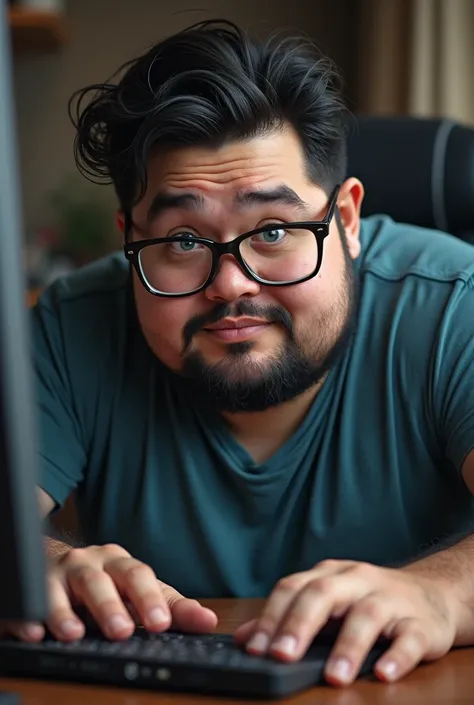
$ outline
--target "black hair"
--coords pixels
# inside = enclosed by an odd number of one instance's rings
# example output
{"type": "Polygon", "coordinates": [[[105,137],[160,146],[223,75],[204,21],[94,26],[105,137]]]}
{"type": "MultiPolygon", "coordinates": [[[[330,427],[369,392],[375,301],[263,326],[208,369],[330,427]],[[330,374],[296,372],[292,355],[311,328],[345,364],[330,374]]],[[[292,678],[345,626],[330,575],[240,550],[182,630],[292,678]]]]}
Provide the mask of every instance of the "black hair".
{"type": "Polygon", "coordinates": [[[120,80],[89,86],[76,92],[69,102],[69,113],[77,131],[74,146],[76,165],[89,180],[113,183],[122,209],[127,212],[144,195],[147,182],[147,163],[154,149],[193,146],[218,147],[230,141],[258,136],[290,124],[299,136],[307,163],[309,177],[329,194],[337,184],[344,180],[346,171],[346,111],[341,92],[340,78],[332,62],[321,54],[307,38],[276,35],[262,41],[255,40],[234,24],[223,20],[212,20],[196,24],[161,41],[143,55],[128,62],[117,73],[122,73],[120,80]]]}

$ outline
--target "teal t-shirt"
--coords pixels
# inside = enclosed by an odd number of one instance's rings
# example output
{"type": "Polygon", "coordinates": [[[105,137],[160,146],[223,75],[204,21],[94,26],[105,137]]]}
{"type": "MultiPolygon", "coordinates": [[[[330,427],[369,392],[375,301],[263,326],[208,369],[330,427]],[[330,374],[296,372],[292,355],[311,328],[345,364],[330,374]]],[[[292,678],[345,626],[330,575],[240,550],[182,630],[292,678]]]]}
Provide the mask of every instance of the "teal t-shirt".
{"type": "Polygon", "coordinates": [[[230,433],[223,420],[190,396],[185,385],[166,370],[147,347],[136,318],[127,263],[121,255],[112,255],[54,283],[42,296],[32,315],[40,429],[41,486],[60,506],[74,489],[85,540],[90,543],[116,542],[153,567],[159,577],[189,596],[266,596],[280,577],[308,568],[325,558],[357,559],[383,565],[411,560],[434,542],[474,528],[474,502],[461,477],[462,462],[474,445],[474,247],[444,234],[392,222],[388,217],[372,217],[362,223],[362,253],[356,264],[361,290],[357,330],[345,355],[332,370],[300,428],[268,461],[258,466],[230,433]]]}

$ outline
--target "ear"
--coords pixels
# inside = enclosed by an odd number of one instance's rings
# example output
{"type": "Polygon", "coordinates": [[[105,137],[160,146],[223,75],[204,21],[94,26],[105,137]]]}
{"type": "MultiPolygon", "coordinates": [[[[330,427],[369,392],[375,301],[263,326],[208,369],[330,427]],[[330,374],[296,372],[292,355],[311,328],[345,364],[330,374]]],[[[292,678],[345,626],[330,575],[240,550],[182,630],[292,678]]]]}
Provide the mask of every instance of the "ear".
{"type": "Polygon", "coordinates": [[[118,230],[122,233],[123,236],[124,232],[124,216],[123,211],[119,210],[116,212],[116,216],[115,219],[118,230]]]}
{"type": "Polygon", "coordinates": [[[362,184],[358,179],[351,177],[342,184],[339,194],[337,203],[350,255],[354,260],[359,256],[361,247],[359,238],[360,228],[360,211],[364,195],[364,188],[362,184]]]}

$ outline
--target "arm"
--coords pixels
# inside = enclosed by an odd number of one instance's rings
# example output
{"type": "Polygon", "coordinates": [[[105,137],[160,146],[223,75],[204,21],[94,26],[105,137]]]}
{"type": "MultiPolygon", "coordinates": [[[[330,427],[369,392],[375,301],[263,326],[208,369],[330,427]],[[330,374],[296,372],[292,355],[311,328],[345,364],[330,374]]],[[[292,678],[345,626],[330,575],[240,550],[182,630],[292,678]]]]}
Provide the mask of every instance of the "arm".
{"type": "MultiPolygon", "coordinates": [[[[474,496],[474,283],[472,279],[454,295],[440,330],[433,361],[433,404],[439,436],[444,440],[446,455],[461,476],[469,492],[474,496]]],[[[455,634],[454,645],[474,645],[474,533],[467,536],[453,538],[450,546],[419,559],[403,569],[407,573],[427,578],[447,590],[448,599],[456,605],[455,616],[455,634]]]]}
{"type": "MultiPolygon", "coordinates": [[[[426,577],[444,586],[452,596],[457,607],[455,611],[456,636],[454,642],[455,646],[474,645],[474,532],[449,547],[434,553],[407,566],[403,570],[413,574],[426,577]]],[[[472,450],[467,457],[463,464],[462,471],[463,478],[470,492],[474,495],[474,450],[472,450]]]]}
{"type": "MultiPolygon", "coordinates": [[[[45,542],[45,552],[48,557],[58,557],[65,554],[70,550],[71,546],[57,539],[45,535],[44,544],[45,542]]],[[[55,506],[54,500],[42,489],[38,487],[37,490],[40,513],[41,518],[44,519],[49,516],[49,515],[55,506]]]]}

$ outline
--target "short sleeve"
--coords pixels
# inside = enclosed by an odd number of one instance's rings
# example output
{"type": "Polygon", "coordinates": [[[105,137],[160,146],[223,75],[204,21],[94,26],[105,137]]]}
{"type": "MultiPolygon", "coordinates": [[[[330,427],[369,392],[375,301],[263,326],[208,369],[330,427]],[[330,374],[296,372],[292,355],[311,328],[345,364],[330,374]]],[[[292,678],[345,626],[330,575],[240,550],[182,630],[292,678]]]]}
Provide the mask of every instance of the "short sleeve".
{"type": "Polygon", "coordinates": [[[472,278],[466,282],[458,281],[445,308],[434,353],[433,364],[433,402],[438,432],[443,443],[447,458],[453,462],[456,468],[460,471],[466,457],[474,447],[474,282],[472,278]]]}
{"type": "Polygon", "coordinates": [[[86,452],[74,406],[74,397],[66,362],[61,322],[61,318],[52,298],[47,292],[31,312],[31,333],[34,380],[36,386],[39,466],[39,483],[42,488],[58,505],[62,505],[70,494],[82,480],[86,463],[86,452]]]}

